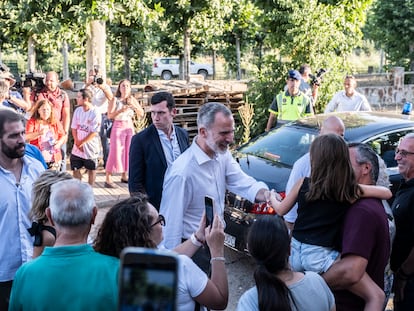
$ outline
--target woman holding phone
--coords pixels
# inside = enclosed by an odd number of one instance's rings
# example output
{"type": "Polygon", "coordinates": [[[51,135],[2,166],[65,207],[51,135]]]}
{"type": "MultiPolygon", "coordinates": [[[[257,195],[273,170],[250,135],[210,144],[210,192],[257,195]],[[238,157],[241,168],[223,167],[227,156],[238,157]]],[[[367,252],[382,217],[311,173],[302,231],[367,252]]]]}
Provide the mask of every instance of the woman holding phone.
{"type": "MultiPolygon", "coordinates": [[[[179,254],[178,285],[177,310],[194,310],[196,302],[210,309],[219,310],[224,310],[228,302],[228,285],[224,254],[224,228],[219,218],[216,214],[210,227],[205,228],[205,216],[201,220],[199,229],[186,241],[178,246],[175,250],[179,254]],[[206,241],[211,253],[211,265],[212,271],[210,279],[190,258],[201,246],[206,241]]],[[[107,213],[99,230],[94,245],[95,249],[99,252],[110,256],[119,257],[122,249],[129,246],[155,248],[160,244],[163,238],[162,228],[167,220],[149,203],[145,195],[139,193],[138,195],[122,201],[113,206],[107,213]]]]}

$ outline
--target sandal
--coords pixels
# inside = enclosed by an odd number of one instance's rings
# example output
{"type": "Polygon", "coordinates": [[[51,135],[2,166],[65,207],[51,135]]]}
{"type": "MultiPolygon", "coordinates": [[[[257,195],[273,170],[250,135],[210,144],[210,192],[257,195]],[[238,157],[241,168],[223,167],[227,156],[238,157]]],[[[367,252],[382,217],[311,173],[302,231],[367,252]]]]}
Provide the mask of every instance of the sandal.
{"type": "Polygon", "coordinates": [[[110,188],[114,189],[119,187],[116,185],[116,184],[112,182],[112,183],[105,182],[104,185],[105,188],[110,188]]]}

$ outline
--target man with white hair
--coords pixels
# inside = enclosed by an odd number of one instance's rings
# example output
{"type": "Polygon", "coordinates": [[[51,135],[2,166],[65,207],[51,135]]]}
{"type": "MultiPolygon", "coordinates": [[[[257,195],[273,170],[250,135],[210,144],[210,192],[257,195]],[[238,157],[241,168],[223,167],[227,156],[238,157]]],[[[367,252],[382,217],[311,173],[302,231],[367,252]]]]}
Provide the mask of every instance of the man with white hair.
{"type": "Polygon", "coordinates": [[[69,179],[57,183],[51,186],[50,205],[46,212],[47,216],[57,233],[56,241],[54,247],[46,247],[41,256],[23,266],[17,271],[11,293],[9,310],[113,310],[117,309],[118,292],[117,281],[119,266],[119,262],[117,258],[97,253],[87,242],[87,238],[97,213],[91,186],[76,179],[69,179]]]}
{"type": "Polygon", "coordinates": [[[392,205],[392,209],[395,220],[396,228],[396,235],[393,243],[391,257],[391,268],[394,272],[394,311],[409,310],[414,310],[414,133],[408,133],[400,142],[395,152],[395,159],[397,162],[399,171],[404,179],[397,192],[392,205]]]}
{"type": "MultiPolygon", "coordinates": [[[[164,244],[168,249],[173,249],[184,240],[195,237],[193,233],[197,230],[205,208],[205,196],[213,197],[215,213],[224,218],[225,193],[227,189],[252,201],[266,201],[265,193],[268,189],[267,185],[254,179],[243,172],[238,164],[233,158],[228,148],[233,141],[234,135],[234,120],[230,109],[221,103],[211,102],[203,105],[199,110],[197,120],[198,134],[194,139],[192,145],[177,158],[167,170],[165,175],[160,210],[160,214],[164,215],[167,221],[164,231],[164,244]]],[[[207,273],[210,268],[210,261],[208,249],[203,255],[204,248],[200,248],[193,260],[207,273]]]]}

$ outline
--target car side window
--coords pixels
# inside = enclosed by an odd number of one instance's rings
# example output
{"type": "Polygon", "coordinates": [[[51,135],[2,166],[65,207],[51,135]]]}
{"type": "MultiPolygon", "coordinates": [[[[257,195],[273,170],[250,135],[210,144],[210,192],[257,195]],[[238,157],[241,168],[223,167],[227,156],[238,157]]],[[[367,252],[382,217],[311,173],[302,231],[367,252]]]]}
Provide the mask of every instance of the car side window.
{"type": "Polygon", "coordinates": [[[378,154],[382,157],[387,167],[396,167],[397,164],[394,158],[395,156],[395,151],[401,138],[405,136],[408,133],[412,130],[403,130],[399,131],[385,134],[378,137],[373,140],[367,142],[367,144],[371,146],[376,152],[378,154]]]}

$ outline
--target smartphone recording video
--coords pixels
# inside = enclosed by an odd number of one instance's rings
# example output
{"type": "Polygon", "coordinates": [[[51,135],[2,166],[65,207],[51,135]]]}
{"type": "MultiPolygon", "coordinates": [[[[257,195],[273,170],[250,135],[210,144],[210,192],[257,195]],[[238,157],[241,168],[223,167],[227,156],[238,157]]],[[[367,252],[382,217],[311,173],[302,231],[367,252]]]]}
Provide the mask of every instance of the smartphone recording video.
{"type": "Polygon", "coordinates": [[[214,214],[214,200],[213,198],[209,196],[205,196],[205,207],[206,223],[206,227],[208,227],[211,223],[212,225],[214,214]]]}
{"type": "Polygon", "coordinates": [[[121,254],[121,266],[119,284],[119,311],[140,310],[152,310],[167,311],[176,310],[178,259],[173,253],[166,251],[135,247],[128,247],[123,250],[121,254]]]}

